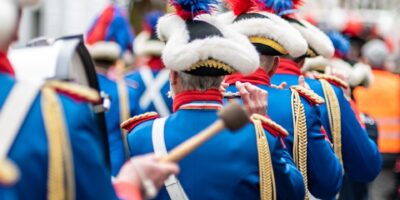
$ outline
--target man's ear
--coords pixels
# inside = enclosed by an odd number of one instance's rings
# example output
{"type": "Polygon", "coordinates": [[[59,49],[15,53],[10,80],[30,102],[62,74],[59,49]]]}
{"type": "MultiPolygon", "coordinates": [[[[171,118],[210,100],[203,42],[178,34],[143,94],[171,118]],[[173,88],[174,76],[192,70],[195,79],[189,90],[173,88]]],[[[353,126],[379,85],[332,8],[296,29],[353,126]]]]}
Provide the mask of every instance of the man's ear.
{"type": "Polygon", "coordinates": [[[305,62],[305,58],[303,58],[299,60],[298,63],[299,67],[303,67],[305,62]]]}
{"type": "Polygon", "coordinates": [[[279,66],[280,61],[278,56],[274,56],[272,65],[271,69],[269,73],[269,76],[273,76],[276,72],[279,66]]]}
{"type": "Polygon", "coordinates": [[[170,75],[170,81],[172,85],[176,85],[178,81],[178,73],[175,71],[171,70],[170,75]]]}

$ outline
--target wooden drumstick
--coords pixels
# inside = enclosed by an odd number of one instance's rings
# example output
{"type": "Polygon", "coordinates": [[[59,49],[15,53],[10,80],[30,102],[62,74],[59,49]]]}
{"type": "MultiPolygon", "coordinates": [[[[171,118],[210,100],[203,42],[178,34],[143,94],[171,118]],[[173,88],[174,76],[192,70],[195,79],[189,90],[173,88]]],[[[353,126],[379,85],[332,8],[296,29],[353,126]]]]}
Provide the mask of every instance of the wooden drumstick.
{"type": "Polygon", "coordinates": [[[231,103],[227,105],[219,114],[219,119],[201,132],[190,138],[178,146],[171,150],[169,154],[165,156],[161,159],[161,162],[172,162],[176,163],[178,162],[196,149],[211,138],[221,132],[225,127],[232,131],[236,131],[241,128],[245,126],[249,121],[249,117],[247,115],[245,110],[235,101],[231,103]]]}

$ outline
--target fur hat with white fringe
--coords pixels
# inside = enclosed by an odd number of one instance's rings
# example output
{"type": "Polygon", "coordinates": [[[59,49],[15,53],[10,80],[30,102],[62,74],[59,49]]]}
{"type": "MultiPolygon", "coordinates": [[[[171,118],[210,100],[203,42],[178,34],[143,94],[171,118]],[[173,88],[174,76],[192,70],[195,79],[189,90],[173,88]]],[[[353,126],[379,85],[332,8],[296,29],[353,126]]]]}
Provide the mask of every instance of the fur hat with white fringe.
{"type": "Polygon", "coordinates": [[[157,38],[156,30],[156,26],[159,18],[163,15],[163,13],[159,11],[151,11],[145,15],[143,22],[143,31],[136,36],[134,43],[134,50],[136,55],[158,56],[161,56],[162,51],[165,47],[165,43],[161,41],[157,38]]]}
{"type": "Polygon", "coordinates": [[[88,46],[89,51],[92,57],[95,61],[109,61],[113,62],[117,60],[120,57],[121,53],[121,49],[118,43],[110,41],[99,41],[90,46],[88,46]]]}
{"type": "Polygon", "coordinates": [[[222,13],[219,17],[225,22],[231,24],[230,26],[235,30],[247,36],[252,43],[261,54],[274,56],[289,55],[292,57],[298,57],[304,55],[307,49],[307,43],[298,31],[291,26],[287,21],[265,9],[261,9],[261,7],[256,0],[227,0],[233,12],[222,13]]]}
{"type": "Polygon", "coordinates": [[[273,12],[287,20],[294,28],[298,30],[307,42],[308,44],[308,49],[304,57],[311,57],[322,56],[326,58],[331,58],[334,54],[334,48],[332,43],[328,36],[319,29],[310,23],[305,20],[297,18],[295,14],[297,10],[302,4],[302,0],[262,0],[264,8],[273,12]]]}
{"type": "Polygon", "coordinates": [[[176,13],[163,16],[159,19],[157,27],[157,33],[160,40],[167,42],[163,51],[162,56],[163,61],[168,69],[185,72],[192,75],[203,76],[221,76],[230,74],[237,71],[244,74],[249,74],[255,71],[259,65],[259,58],[257,52],[253,46],[244,35],[236,32],[226,25],[222,23],[215,17],[210,14],[217,4],[217,0],[172,0],[171,3],[175,7],[176,13]]]}
{"type": "Polygon", "coordinates": [[[311,57],[322,56],[326,58],[331,58],[334,54],[335,50],[333,45],[331,41],[325,33],[323,32],[318,28],[306,21],[301,19],[287,18],[284,19],[288,20],[291,24],[291,25],[299,31],[306,40],[308,44],[308,49],[306,55],[306,57],[311,57]]]}

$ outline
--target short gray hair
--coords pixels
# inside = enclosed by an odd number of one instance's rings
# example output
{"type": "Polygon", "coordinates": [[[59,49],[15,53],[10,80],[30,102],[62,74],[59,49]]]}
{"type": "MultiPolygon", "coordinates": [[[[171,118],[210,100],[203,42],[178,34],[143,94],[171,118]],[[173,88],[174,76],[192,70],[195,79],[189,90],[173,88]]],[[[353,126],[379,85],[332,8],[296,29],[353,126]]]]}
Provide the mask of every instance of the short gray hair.
{"type": "Polygon", "coordinates": [[[193,75],[183,72],[178,72],[178,76],[179,76],[182,82],[182,86],[184,90],[196,90],[205,91],[212,88],[217,89],[219,88],[224,78],[224,76],[197,76],[193,75]]]}

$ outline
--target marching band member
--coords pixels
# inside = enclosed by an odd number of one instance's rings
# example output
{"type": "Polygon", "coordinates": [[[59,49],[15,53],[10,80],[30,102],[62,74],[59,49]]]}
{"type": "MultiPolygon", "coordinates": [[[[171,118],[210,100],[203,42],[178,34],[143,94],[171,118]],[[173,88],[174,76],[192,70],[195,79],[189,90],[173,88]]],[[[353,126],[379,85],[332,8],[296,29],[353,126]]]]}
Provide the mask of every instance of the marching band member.
{"type": "MultiPolygon", "coordinates": [[[[381,170],[382,160],[381,156],[375,143],[370,140],[366,131],[360,123],[349,101],[344,94],[343,89],[347,89],[348,85],[339,79],[331,76],[320,76],[315,79],[306,78],[305,81],[310,88],[316,93],[325,99],[325,104],[318,107],[322,122],[330,140],[333,144],[334,150],[339,159],[345,174],[350,180],[364,182],[369,182],[375,179],[381,170]]],[[[298,80],[301,73],[301,68],[304,62],[304,58],[309,57],[322,56],[326,58],[332,57],[335,53],[335,49],[330,39],[321,31],[318,28],[303,20],[299,19],[294,15],[293,10],[299,6],[299,1],[287,1],[289,6],[280,6],[276,4],[271,7],[275,12],[283,16],[292,26],[298,30],[306,40],[308,44],[308,48],[307,53],[298,58],[290,57],[282,58],[277,72],[272,79],[272,83],[278,84],[285,81],[289,86],[299,84],[298,80]]]]}
{"type": "MultiPolygon", "coordinates": [[[[17,82],[14,77],[15,73],[6,55],[9,47],[17,38],[18,29],[22,8],[37,1],[26,1],[0,0],[0,21],[2,25],[0,29],[0,109],[0,127],[1,131],[0,150],[0,199],[117,199],[110,177],[105,165],[97,139],[99,133],[93,114],[88,104],[99,101],[99,96],[97,92],[80,85],[53,80],[48,81],[41,85],[34,84],[23,80],[17,82]]],[[[149,155],[142,157],[135,158],[126,163],[114,182],[117,194],[123,199],[138,200],[142,198],[142,188],[144,191],[143,177],[159,186],[169,175],[179,173],[178,165],[167,163],[160,164],[154,155],[149,155]]]]}
{"type": "Polygon", "coordinates": [[[170,89],[169,85],[169,69],[165,69],[164,63],[161,58],[161,54],[165,44],[157,38],[156,27],[158,20],[164,13],[157,11],[153,11],[145,14],[143,25],[144,29],[136,38],[134,44],[134,48],[137,59],[144,61],[144,65],[132,72],[127,74],[125,78],[128,85],[136,88],[137,95],[137,99],[135,99],[138,103],[143,113],[153,111],[157,112],[162,116],[168,116],[172,111],[172,100],[167,96],[170,89]]]}
{"type": "MultiPolygon", "coordinates": [[[[324,102],[321,98],[308,89],[299,86],[286,89],[277,89],[271,86],[270,80],[277,68],[279,61],[279,56],[291,56],[296,57],[300,56],[306,52],[307,46],[305,41],[297,30],[293,28],[283,19],[269,12],[260,5],[260,9],[256,4],[250,1],[229,1],[233,11],[223,15],[226,21],[231,24],[230,26],[248,37],[251,42],[256,48],[260,56],[260,66],[256,72],[247,76],[240,74],[234,74],[227,77],[225,81],[231,85],[237,81],[248,82],[255,85],[269,93],[268,104],[269,105],[268,114],[271,118],[283,126],[289,133],[289,137],[284,139],[287,148],[303,175],[306,186],[306,191],[318,198],[324,199],[333,198],[340,189],[342,180],[342,173],[338,159],[334,154],[330,145],[325,139],[324,135],[321,131],[322,125],[318,116],[318,109],[314,106],[324,102]]],[[[237,90],[231,86],[226,91],[236,92],[237,90]]],[[[285,195],[285,191],[280,191],[277,195],[285,195]]]]}
{"type": "MultiPolygon", "coordinates": [[[[190,1],[171,1],[176,9],[176,14],[169,14],[160,18],[157,29],[159,38],[166,42],[162,57],[166,67],[171,70],[170,81],[172,92],[174,113],[168,117],[160,118],[157,113],[148,113],[132,118],[122,125],[130,131],[128,138],[131,156],[154,152],[163,154],[206,127],[217,119],[217,112],[223,105],[223,94],[218,90],[225,75],[238,71],[245,74],[255,71],[259,64],[257,52],[244,36],[232,30],[210,14],[215,2],[211,1],[201,1],[194,3],[190,1]]],[[[282,147],[279,138],[274,136],[286,135],[286,131],[278,125],[261,115],[253,115],[252,119],[260,123],[255,126],[251,123],[233,135],[231,131],[224,131],[209,141],[180,162],[181,172],[179,176],[170,178],[156,199],[274,199],[279,198],[275,191],[285,191],[288,199],[304,198],[304,187],[301,175],[294,165],[292,160],[288,154],[282,147]],[[265,126],[269,131],[265,131],[261,125],[261,120],[265,126]]],[[[243,91],[244,87],[252,87],[248,84],[244,85],[237,83],[244,96],[249,93],[243,91]]],[[[265,104],[263,94],[261,101],[254,104],[265,104]]],[[[265,115],[266,107],[261,110],[265,115]]]]}
{"type": "Polygon", "coordinates": [[[127,19],[123,14],[123,10],[115,4],[111,4],[105,8],[101,14],[96,19],[87,35],[87,44],[95,64],[98,79],[101,91],[105,93],[110,98],[110,107],[105,113],[108,136],[110,152],[111,166],[112,176],[117,175],[120,169],[128,157],[127,143],[123,139],[126,133],[120,128],[120,124],[132,116],[142,113],[136,101],[137,97],[136,89],[131,87],[124,81],[122,72],[124,67],[123,55],[130,51],[133,40],[133,34],[127,19]],[[111,71],[117,72],[116,76],[110,76],[111,71]]]}

